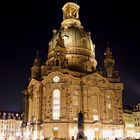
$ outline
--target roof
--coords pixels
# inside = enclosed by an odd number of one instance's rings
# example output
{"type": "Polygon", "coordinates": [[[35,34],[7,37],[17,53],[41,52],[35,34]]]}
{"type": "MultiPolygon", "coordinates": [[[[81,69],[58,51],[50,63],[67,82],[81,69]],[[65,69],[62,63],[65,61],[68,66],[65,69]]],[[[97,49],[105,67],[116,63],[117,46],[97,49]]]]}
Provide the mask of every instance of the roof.
{"type": "Polygon", "coordinates": [[[123,112],[125,113],[132,114],[133,108],[132,106],[124,105],[123,108],[123,112]]]}
{"type": "Polygon", "coordinates": [[[21,112],[12,112],[4,111],[0,111],[0,119],[7,120],[8,119],[21,120],[22,120],[23,117],[23,113],[21,112]]]}

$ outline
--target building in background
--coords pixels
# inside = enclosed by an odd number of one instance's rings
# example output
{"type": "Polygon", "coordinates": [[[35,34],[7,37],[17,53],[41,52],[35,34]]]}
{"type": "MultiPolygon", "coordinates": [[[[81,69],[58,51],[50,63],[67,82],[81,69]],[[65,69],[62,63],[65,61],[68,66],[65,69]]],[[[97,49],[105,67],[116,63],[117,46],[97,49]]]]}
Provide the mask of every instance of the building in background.
{"type": "Polygon", "coordinates": [[[20,140],[21,138],[21,132],[22,116],[23,114],[20,112],[6,112],[0,111],[0,140],[20,140]]]}
{"type": "Polygon", "coordinates": [[[24,105],[23,132],[23,140],[34,140],[48,138],[55,138],[72,139],[72,135],[76,139],[78,131],[77,125],[78,121],[78,114],[80,111],[83,115],[84,121],[84,134],[90,140],[103,138],[107,139],[124,138],[124,123],[123,116],[122,97],[122,93],[124,86],[120,79],[118,71],[115,70],[115,60],[109,47],[106,48],[104,60],[102,60],[104,65],[102,71],[98,71],[96,68],[97,62],[95,56],[95,45],[91,38],[90,33],[85,31],[83,26],[81,24],[79,17],[79,5],[68,2],[63,7],[63,20],[61,23],[61,27],[57,30],[53,30],[53,36],[49,43],[48,55],[45,64],[41,64],[38,53],[34,60],[33,66],[31,69],[31,79],[23,91],[24,95],[24,105]]]}
{"type": "Polygon", "coordinates": [[[140,139],[140,102],[138,103],[135,105],[134,104],[133,111],[133,118],[134,124],[135,128],[134,126],[135,134],[135,138],[140,139]]]}
{"type": "Polygon", "coordinates": [[[124,113],[123,117],[124,115],[125,129],[125,137],[128,138],[135,138],[135,130],[134,121],[133,112],[133,108],[129,106],[124,106],[124,113]]]}
{"type": "Polygon", "coordinates": [[[132,106],[126,106],[122,107],[124,108],[124,113],[123,117],[124,115],[125,130],[125,137],[131,139],[140,139],[140,103],[138,103],[132,106]]]}

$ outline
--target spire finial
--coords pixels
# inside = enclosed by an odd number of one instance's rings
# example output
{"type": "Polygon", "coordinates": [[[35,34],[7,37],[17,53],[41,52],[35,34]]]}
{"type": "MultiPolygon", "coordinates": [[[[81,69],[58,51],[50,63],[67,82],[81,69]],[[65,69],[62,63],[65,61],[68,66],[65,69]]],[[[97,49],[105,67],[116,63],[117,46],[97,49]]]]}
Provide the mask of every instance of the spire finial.
{"type": "Polygon", "coordinates": [[[107,57],[105,58],[112,58],[112,52],[109,46],[109,42],[107,42],[106,52],[103,54],[107,57]]]}
{"type": "Polygon", "coordinates": [[[39,50],[37,49],[36,55],[34,61],[34,65],[39,66],[40,66],[40,59],[39,54],[39,50]]]}
{"type": "Polygon", "coordinates": [[[107,77],[111,77],[109,78],[113,77],[114,71],[115,60],[114,59],[112,55],[112,51],[110,49],[108,41],[107,44],[106,50],[104,54],[105,55],[104,64],[105,72],[106,70],[107,77]]]}
{"type": "Polygon", "coordinates": [[[39,58],[39,50],[37,48],[36,57],[37,58],[39,58]]]}
{"type": "Polygon", "coordinates": [[[32,68],[31,69],[31,77],[36,79],[40,79],[41,69],[41,62],[39,56],[39,52],[37,49],[36,54],[36,55],[34,59],[34,63],[32,68]]]}

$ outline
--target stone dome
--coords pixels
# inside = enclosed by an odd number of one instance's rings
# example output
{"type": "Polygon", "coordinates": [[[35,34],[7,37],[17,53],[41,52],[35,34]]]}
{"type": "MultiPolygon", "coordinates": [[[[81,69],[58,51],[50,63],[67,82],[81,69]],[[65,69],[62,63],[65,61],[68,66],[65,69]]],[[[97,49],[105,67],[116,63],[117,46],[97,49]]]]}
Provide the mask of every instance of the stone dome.
{"type": "Polygon", "coordinates": [[[92,41],[90,35],[90,33],[85,31],[81,25],[81,23],[79,19],[79,7],[77,4],[73,3],[66,3],[62,9],[63,9],[63,20],[61,24],[61,27],[57,30],[53,30],[53,36],[49,44],[48,56],[48,60],[46,62],[47,65],[50,65],[51,61],[53,61],[54,57],[55,50],[57,42],[58,37],[59,39],[59,34],[61,34],[61,36],[64,42],[64,45],[66,49],[66,58],[68,62],[68,68],[73,70],[75,69],[81,71],[91,71],[96,69],[95,50],[95,46],[92,41]]]}

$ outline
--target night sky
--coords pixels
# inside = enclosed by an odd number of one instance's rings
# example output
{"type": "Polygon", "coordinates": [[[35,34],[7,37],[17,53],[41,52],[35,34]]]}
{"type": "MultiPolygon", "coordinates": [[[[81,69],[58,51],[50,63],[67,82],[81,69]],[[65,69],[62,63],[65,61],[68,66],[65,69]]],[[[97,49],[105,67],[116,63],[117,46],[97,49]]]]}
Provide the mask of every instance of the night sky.
{"type": "MultiPolygon", "coordinates": [[[[59,29],[62,19],[62,7],[68,1],[56,0],[46,0],[44,4],[38,1],[39,2],[30,4],[28,3],[10,3],[1,5],[0,12],[0,76],[0,110],[20,111],[22,108],[22,90],[28,81],[30,77],[30,69],[33,63],[33,60],[36,54],[36,51],[39,50],[42,63],[46,60],[47,56],[48,44],[52,36],[52,29],[59,29]]],[[[113,53],[113,55],[116,61],[116,68],[119,72],[121,77],[121,81],[125,83],[125,88],[123,92],[123,100],[125,105],[133,105],[140,100],[140,45],[139,41],[140,33],[140,22],[138,21],[140,16],[140,10],[138,2],[133,1],[121,0],[101,0],[77,0],[77,2],[80,6],[80,16],[81,22],[85,30],[91,32],[92,39],[95,44],[96,48],[96,58],[98,62],[98,69],[101,68],[102,63],[107,42],[109,42],[109,45],[113,53]]]]}

